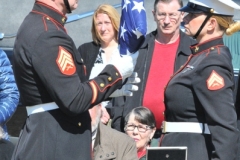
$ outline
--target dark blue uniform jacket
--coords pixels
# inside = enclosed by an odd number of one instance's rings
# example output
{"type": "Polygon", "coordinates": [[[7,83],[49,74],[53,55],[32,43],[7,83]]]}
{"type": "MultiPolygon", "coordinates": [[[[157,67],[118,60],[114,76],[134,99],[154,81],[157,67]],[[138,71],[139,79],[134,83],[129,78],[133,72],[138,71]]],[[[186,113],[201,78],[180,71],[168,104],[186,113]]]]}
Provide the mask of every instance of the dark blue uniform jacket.
{"type": "Polygon", "coordinates": [[[59,109],[33,114],[27,118],[26,123],[20,136],[20,139],[12,159],[35,160],[63,160],[70,159],[75,160],[79,159],[84,160],[91,160],[91,120],[88,111],[92,106],[108,98],[110,94],[122,85],[122,78],[116,68],[112,65],[106,66],[99,76],[90,81],[85,81],[86,68],[77,50],[73,41],[68,35],[64,27],[67,17],[55,9],[43,3],[36,2],[31,12],[27,15],[19,29],[14,47],[14,67],[16,80],[21,96],[21,102],[26,106],[33,106],[38,104],[42,104],[50,102],[55,102],[59,107],[59,109]]]}

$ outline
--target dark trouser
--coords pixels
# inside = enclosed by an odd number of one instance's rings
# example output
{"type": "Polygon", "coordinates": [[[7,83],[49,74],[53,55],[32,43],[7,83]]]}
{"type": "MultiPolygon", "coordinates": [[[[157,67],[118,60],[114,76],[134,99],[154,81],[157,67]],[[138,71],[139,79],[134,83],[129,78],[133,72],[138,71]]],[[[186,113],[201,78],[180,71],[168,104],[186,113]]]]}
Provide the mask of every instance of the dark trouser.
{"type": "Polygon", "coordinates": [[[14,146],[11,142],[7,140],[1,139],[0,142],[0,159],[3,160],[10,160],[12,156],[14,150],[14,146]]]}

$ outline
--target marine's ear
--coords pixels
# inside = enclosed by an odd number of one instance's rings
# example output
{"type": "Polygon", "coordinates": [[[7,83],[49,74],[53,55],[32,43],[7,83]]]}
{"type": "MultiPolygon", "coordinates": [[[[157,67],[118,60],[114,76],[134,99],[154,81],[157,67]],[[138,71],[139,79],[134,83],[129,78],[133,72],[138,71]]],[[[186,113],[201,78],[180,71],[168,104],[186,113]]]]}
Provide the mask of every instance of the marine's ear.
{"type": "Polygon", "coordinates": [[[217,28],[218,27],[218,23],[216,19],[217,18],[211,17],[208,21],[207,25],[206,23],[207,27],[207,30],[210,31],[214,31],[216,27],[217,28]]]}

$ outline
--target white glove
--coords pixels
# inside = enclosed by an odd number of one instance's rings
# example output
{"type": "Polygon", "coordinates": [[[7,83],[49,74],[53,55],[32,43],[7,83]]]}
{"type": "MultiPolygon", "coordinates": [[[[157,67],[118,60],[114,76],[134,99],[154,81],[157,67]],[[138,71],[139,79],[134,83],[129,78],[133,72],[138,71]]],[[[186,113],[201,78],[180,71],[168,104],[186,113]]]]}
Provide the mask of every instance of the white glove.
{"type": "Polygon", "coordinates": [[[120,56],[115,56],[110,60],[109,64],[111,64],[115,66],[117,68],[121,75],[123,79],[123,81],[128,77],[132,75],[137,59],[139,52],[136,52],[136,53],[128,55],[123,55],[117,54],[120,56]]]}
{"type": "Polygon", "coordinates": [[[110,95],[110,97],[114,97],[127,96],[131,96],[133,95],[133,91],[138,91],[138,86],[133,84],[140,83],[140,78],[138,76],[137,72],[133,72],[133,73],[128,79],[126,83],[126,84],[123,85],[122,88],[115,91],[110,95]]]}

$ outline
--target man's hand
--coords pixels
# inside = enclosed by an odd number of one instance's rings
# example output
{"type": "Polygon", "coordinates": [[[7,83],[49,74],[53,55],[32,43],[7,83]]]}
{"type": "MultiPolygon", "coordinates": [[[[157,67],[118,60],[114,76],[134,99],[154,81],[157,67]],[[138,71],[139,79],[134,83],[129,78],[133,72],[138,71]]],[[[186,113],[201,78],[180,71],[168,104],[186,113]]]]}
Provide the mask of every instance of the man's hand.
{"type": "Polygon", "coordinates": [[[110,118],[110,116],[107,111],[105,107],[102,107],[101,111],[102,111],[101,121],[103,124],[107,124],[109,122],[110,118]]]}

